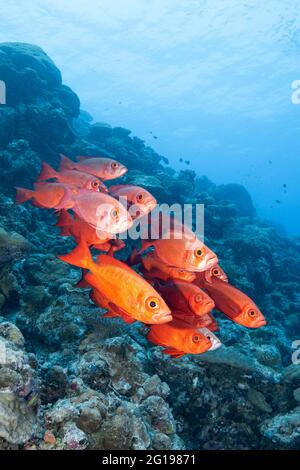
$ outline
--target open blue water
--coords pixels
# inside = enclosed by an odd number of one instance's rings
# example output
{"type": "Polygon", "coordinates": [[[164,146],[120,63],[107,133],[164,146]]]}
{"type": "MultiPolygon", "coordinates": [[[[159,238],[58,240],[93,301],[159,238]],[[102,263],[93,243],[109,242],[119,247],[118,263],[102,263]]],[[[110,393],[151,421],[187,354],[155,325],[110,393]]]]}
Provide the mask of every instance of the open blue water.
{"type": "Polygon", "coordinates": [[[63,73],[64,82],[73,88],[82,99],[82,108],[88,110],[96,120],[127,127],[168,158],[177,170],[186,166],[179,159],[191,161],[189,167],[219,183],[239,182],[245,185],[251,194],[259,214],[280,224],[292,235],[300,235],[299,202],[300,106],[292,102],[292,82],[300,79],[300,0],[241,1],[233,0],[131,0],[97,1],[37,0],[33,3],[26,0],[8,0],[1,5],[2,27],[0,31],[0,41],[19,41],[37,44],[51,56],[63,73]]]}

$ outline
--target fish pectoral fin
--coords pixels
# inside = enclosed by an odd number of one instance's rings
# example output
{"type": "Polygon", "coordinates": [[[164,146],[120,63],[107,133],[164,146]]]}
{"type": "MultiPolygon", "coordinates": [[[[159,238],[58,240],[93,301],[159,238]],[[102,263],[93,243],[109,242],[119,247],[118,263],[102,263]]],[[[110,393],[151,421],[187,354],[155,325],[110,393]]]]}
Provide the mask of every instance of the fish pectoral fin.
{"type": "Polygon", "coordinates": [[[177,350],[178,349],[172,348],[166,348],[162,350],[163,354],[169,355],[173,358],[179,358],[185,355],[185,352],[177,350]]]}
{"type": "Polygon", "coordinates": [[[114,302],[109,302],[109,306],[111,310],[112,311],[116,313],[116,315],[122,318],[124,322],[129,324],[135,322],[136,320],[129,315],[128,314],[127,312],[120,307],[113,303],[114,302]]]}
{"type": "Polygon", "coordinates": [[[109,311],[102,315],[102,318],[112,318],[119,317],[119,315],[113,311],[109,310],[109,311]]]}

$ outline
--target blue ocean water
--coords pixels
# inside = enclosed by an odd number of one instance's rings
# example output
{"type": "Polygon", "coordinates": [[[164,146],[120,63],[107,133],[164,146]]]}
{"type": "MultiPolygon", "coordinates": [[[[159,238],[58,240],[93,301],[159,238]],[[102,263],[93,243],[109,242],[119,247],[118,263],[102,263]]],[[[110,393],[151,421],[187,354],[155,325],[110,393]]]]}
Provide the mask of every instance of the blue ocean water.
{"type": "Polygon", "coordinates": [[[82,108],[88,110],[96,120],[127,127],[158,151],[168,157],[174,167],[180,169],[186,166],[179,159],[190,161],[190,167],[219,183],[237,182],[244,184],[251,194],[259,214],[282,225],[289,234],[300,235],[299,206],[299,154],[300,106],[292,103],[292,83],[300,77],[300,1],[294,0],[289,2],[252,0],[243,2],[210,0],[163,1],[129,0],[75,2],[39,0],[29,8],[26,0],[10,0],[2,5],[1,10],[6,26],[0,33],[0,41],[21,41],[38,44],[49,54],[62,71],[64,79],[81,97],[82,108]]]}

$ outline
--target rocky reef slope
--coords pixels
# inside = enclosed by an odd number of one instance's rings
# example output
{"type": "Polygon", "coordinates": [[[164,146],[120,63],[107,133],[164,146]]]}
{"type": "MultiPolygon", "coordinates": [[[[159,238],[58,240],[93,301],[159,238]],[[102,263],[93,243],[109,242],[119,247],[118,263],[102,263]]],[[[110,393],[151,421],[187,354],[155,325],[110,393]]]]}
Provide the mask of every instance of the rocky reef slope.
{"type": "Polygon", "coordinates": [[[218,186],[190,169],[176,173],[169,167],[167,159],[159,155],[127,129],[94,122],[86,113],[81,112],[79,99],[69,87],[63,85],[60,72],[48,56],[38,47],[20,43],[2,43],[0,47],[0,79],[7,84],[7,105],[0,108],[0,448],[70,449],[295,449],[300,447],[300,365],[292,364],[292,342],[300,337],[300,241],[283,236],[269,223],[257,218],[250,196],[242,186],[231,184],[218,186]],[[124,181],[144,185],[162,202],[205,203],[205,231],[208,245],[218,253],[222,265],[232,282],[253,297],[267,318],[268,327],[250,332],[220,316],[222,346],[219,350],[193,358],[189,357],[173,360],[162,355],[158,348],[150,346],[145,339],[145,328],[141,325],[128,326],[118,320],[101,319],[99,311],[89,300],[87,292],[73,288],[79,276],[78,271],[59,261],[54,255],[72,247],[71,240],[59,237],[51,214],[28,205],[14,206],[14,186],[31,186],[43,160],[55,166],[60,152],[69,155],[113,155],[130,169],[124,181]]]}

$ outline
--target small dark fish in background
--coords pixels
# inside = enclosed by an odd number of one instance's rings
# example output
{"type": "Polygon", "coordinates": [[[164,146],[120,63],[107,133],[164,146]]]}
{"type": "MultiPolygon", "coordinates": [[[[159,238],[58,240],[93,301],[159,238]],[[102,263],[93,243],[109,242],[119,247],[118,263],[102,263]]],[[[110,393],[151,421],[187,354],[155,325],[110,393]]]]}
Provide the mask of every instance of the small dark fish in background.
{"type": "Polygon", "coordinates": [[[188,165],[190,165],[190,161],[189,160],[185,160],[185,163],[188,165]]]}
{"type": "Polygon", "coordinates": [[[179,162],[182,163],[183,163],[183,159],[181,158],[179,158],[179,162]]]}
{"type": "Polygon", "coordinates": [[[268,163],[271,164],[272,164],[272,161],[270,159],[268,163]]]}
{"type": "Polygon", "coordinates": [[[277,199],[275,202],[279,204],[280,202],[281,204],[281,201],[277,199]]]}
{"type": "Polygon", "coordinates": [[[154,140],[155,139],[157,139],[159,138],[155,135],[153,135],[154,140]]]}

